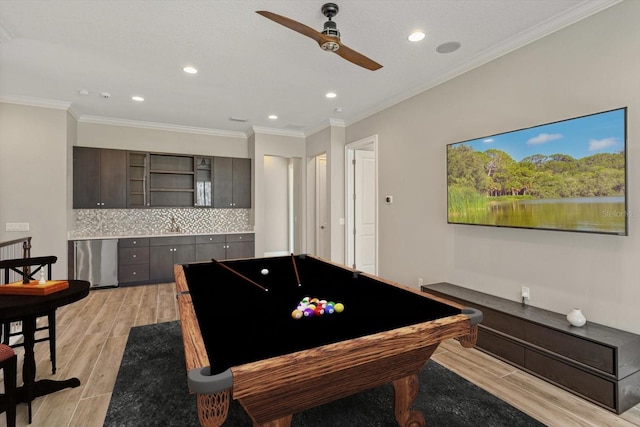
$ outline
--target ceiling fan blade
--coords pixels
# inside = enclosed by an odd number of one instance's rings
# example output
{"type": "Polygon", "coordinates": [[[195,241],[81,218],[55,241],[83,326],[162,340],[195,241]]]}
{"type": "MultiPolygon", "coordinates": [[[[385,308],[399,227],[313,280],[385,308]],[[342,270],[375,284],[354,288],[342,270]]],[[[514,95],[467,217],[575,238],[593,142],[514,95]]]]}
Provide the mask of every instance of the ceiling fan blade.
{"type": "Polygon", "coordinates": [[[312,28],[287,17],[280,15],[267,11],[257,11],[255,12],[263,16],[292,30],[311,38],[317,42],[321,43],[325,40],[325,36],[321,33],[312,28]]]}
{"type": "Polygon", "coordinates": [[[382,65],[376,62],[354,50],[340,43],[340,47],[335,53],[345,59],[353,63],[369,70],[374,71],[382,68],[382,65]]]}
{"type": "Polygon", "coordinates": [[[374,71],[383,67],[382,65],[346,46],[340,42],[339,37],[334,37],[330,35],[324,34],[306,25],[292,19],[267,11],[255,11],[259,14],[290,29],[308,37],[314,40],[321,46],[329,41],[339,46],[339,50],[333,51],[343,58],[359,66],[374,71]]]}

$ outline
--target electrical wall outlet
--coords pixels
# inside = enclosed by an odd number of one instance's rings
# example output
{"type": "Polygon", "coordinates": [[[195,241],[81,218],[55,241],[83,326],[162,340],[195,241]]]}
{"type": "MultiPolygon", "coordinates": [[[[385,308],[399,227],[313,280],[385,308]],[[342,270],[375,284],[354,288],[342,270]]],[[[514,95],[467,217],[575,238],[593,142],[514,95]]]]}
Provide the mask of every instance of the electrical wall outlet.
{"type": "Polygon", "coordinates": [[[29,223],[6,223],[5,231],[9,232],[14,231],[29,231],[29,223]]]}
{"type": "Polygon", "coordinates": [[[522,285],[521,292],[521,296],[523,300],[529,300],[530,298],[530,291],[529,287],[523,286],[522,285]]]}

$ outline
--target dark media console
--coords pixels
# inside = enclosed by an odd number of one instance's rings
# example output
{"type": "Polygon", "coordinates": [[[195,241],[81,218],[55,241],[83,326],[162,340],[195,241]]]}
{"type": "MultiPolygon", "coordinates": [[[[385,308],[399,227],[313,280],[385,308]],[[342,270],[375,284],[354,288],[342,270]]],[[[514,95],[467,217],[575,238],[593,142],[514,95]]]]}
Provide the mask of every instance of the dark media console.
{"type": "Polygon", "coordinates": [[[500,359],[618,414],[640,403],[640,335],[619,330],[590,322],[582,327],[572,327],[564,315],[537,308],[447,283],[436,283],[420,287],[423,292],[442,297],[483,311],[483,321],[479,325],[476,348],[500,359]]]}

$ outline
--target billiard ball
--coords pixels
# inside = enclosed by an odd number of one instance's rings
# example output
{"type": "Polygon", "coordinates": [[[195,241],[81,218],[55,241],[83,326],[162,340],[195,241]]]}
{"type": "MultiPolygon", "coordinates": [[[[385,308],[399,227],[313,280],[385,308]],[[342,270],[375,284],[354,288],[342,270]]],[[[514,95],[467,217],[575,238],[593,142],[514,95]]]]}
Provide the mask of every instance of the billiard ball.
{"type": "Polygon", "coordinates": [[[306,317],[313,317],[314,313],[314,310],[310,308],[306,308],[303,312],[303,315],[306,317]]]}
{"type": "Polygon", "coordinates": [[[333,314],[335,310],[333,305],[327,304],[324,308],[326,314],[333,314]]]}
{"type": "Polygon", "coordinates": [[[344,305],[341,303],[336,303],[334,306],[335,312],[340,313],[344,310],[344,305]]]}
{"type": "Polygon", "coordinates": [[[297,319],[299,319],[303,317],[303,313],[301,310],[297,309],[291,313],[292,318],[297,319]]]}
{"type": "Polygon", "coordinates": [[[263,275],[267,275],[269,272],[269,270],[265,268],[261,270],[261,274],[263,275]]]}
{"type": "Polygon", "coordinates": [[[317,316],[322,316],[320,315],[324,314],[324,310],[321,306],[317,306],[314,311],[314,314],[317,316]]]}

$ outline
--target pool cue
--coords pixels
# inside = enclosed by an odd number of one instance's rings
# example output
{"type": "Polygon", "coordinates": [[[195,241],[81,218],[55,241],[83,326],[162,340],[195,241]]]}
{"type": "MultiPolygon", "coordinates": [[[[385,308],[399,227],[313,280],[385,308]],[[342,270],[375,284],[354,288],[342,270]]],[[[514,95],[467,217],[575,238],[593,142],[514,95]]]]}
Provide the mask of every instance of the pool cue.
{"type": "Polygon", "coordinates": [[[235,274],[243,279],[266,292],[268,292],[268,289],[264,287],[252,280],[243,275],[230,267],[214,259],[212,259],[212,261],[223,267],[234,274],[235,274]]]}
{"type": "Polygon", "coordinates": [[[300,281],[299,274],[298,275],[297,265],[293,253],[291,253],[291,257],[297,282],[299,287],[303,286],[302,285],[300,281]]]}

